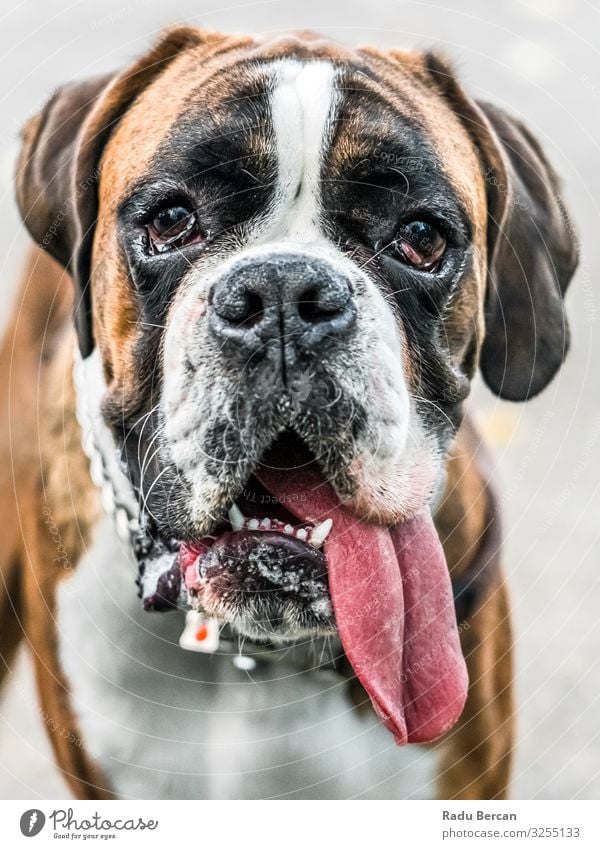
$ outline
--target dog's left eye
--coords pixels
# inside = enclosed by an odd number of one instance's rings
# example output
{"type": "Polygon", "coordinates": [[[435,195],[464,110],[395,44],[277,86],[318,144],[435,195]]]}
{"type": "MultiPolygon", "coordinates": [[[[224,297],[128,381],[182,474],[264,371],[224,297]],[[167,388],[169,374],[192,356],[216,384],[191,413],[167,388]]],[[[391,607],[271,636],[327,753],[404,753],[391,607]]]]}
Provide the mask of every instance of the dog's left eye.
{"type": "Polygon", "coordinates": [[[396,254],[400,260],[422,271],[431,272],[437,270],[446,248],[446,237],[433,223],[423,220],[412,220],[402,224],[393,243],[396,254]]]}
{"type": "Polygon", "coordinates": [[[205,237],[199,227],[196,213],[183,205],[174,205],[162,208],[157,212],[147,226],[149,249],[154,253],[161,253],[201,241],[205,237]]]}

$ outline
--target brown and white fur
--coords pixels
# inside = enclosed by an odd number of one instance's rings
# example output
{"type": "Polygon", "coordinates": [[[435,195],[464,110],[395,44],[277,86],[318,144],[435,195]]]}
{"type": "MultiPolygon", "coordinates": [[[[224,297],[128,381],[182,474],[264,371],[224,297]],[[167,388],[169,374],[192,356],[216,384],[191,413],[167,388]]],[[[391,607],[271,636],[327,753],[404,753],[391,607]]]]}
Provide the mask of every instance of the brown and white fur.
{"type": "MultiPolygon", "coordinates": [[[[144,613],[135,592],[135,563],[103,512],[83,454],[72,375],[74,351],[101,358],[104,384],[102,412],[120,449],[134,431],[138,450],[153,451],[135,423],[146,415],[160,436],[150,492],[136,468],[132,481],[163,533],[204,533],[251,473],[251,460],[266,449],[299,399],[286,387],[288,406],[243,395],[240,378],[210,335],[196,332],[218,282],[250,265],[272,267],[274,257],[293,255],[352,282],[359,323],[351,344],[335,342],[314,372],[316,387],[333,385],[347,408],[334,410],[311,450],[327,451],[327,474],[357,511],[385,523],[401,521],[429,499],[453,579],[472,570],[496,515],[477,436],[462,415],[462,402],[479,364],[490,387],[503,397],[522,401],[544,388],[562,362],[568,339],[561,297],[577,263],[571,228],[556,191],[556,178],[535,141],[517,121],[465,95],[447,64],[431,54],[349,50],[304,33],[271,42],[178,28],[122,75],[64,88],[26,128],[16,190],[24,222],[46,252],[32,253],[0,360],[5,468],[0,497],[7,530],[2,554],[1,643],[5,672],[23,635],[34,657],[38,687],[60,770],[80,798],[393,797],[398,752],[370,712],[361,689],[318,670],[301,673],[292,666],[260,667],[251,676],[218,659],[185,653],[177,646],[181,615],[144,613]],[[139,307],[150,270],[131,209],[162,167],[175,167],[181,147],[205,121],[220,140],[240,133],[246,145],[243,167],[226,151],[224,182],[240,167],[233,195],[250,199],[228,210],[220,238],[183,248],[180,270],[164,272],[169,291],[139,307]],[[448,258],[433,285],[394,259],[378,265],[379,241],[365,231],[389,226],[375,189],[443,216],[457,214],[456,233],[448,236],[448,258]],[[231,403],[239,436],[235,463],[197,463],[220,424],[213,413],[231,403]],[[349,444],[340,437],[350,409],[363,409],[365,425],[349,444]],[[419,298],[391,305],[392,293],[405,291],[393,275],[423,289],[419,298]],[[390,144],[403,132],[405,157],[398,161],[390,144]],[[388,167],[406,187],[390,189],[388,167]],[[243,112],[253,100],[256,125],[243,112]],[[69,318],[75,306],[77,335],[69,318]]],[[[508,791],[513,733],[509,605],[501,571],[496,568],[469,612],[460,635],[471,681],[467,706],[457,726],[435,749],[441,798],[503,798],[508,791]]],[[[322,395],[293,421],[308,442],[329,405],[322,395]]],[[[229,621],[244,630],[244,611],[228,610],[229,621]]]]}

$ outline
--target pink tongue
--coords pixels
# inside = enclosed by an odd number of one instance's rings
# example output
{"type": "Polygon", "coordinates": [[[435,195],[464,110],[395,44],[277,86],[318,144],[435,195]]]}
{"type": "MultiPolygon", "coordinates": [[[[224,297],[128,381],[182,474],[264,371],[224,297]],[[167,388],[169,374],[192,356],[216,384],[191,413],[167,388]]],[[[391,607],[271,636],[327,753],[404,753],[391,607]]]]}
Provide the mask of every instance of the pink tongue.
{"type": "Polygon", "coordinates": [[[340,503],[331,486],[323,482],[315,466],[289,471],[261,467],[257,475],[262,484],[302,521],[317,522],[329,517],[333,519],[333,528],[325,545],[330,588],[339,634],[346,654],[374,707],[399,745],[433,740],[450,728],[461,714],[466,698],[468,679],[458,637],[450,581],[444,554],[429,511],[390,529],[360,521],[340,503]]]}

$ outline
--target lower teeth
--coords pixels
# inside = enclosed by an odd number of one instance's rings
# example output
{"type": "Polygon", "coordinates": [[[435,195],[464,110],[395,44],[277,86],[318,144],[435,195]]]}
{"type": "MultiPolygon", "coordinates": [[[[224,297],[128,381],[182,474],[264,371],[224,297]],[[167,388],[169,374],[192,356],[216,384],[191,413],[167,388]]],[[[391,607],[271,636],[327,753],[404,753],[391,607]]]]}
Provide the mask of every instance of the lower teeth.
{"type": "Polygon", "coordinates": [[[296,538],[311,545],[316,548],[321,548],[332,528],[333,524],[332,520],[328,519],[315,526],[295,528],[289,524],[285,524],[278,520],[266,517],[260,521],[255,518],[245,518],[238,506],[234,503],[229,510],[228,516],[233,532],[238,532],[245,529],[255,531],[276,531],[296,538]]]}

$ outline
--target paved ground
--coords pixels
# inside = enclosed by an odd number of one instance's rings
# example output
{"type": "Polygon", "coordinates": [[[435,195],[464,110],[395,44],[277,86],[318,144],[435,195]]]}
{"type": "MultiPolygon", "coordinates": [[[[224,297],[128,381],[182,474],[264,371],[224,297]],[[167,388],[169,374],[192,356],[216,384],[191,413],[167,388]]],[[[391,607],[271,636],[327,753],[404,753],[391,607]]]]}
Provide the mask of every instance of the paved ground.
{"type": "MultiPolygon", "coordinates": [[[[381,45],[436,45],[455,58],[469,89],[519,113],[537,133],[565,180],[565,191],[583,242],[582,265],[569,299],[574,348],[560,376],[541,398],[523,407],[500,403],[480,388],[477,393],[478,418],[496,449],[498,479],[503,488],[507,534],[506,559],[516,611],[520,740],[513,796],[524,798],[597,798],[600,793],[600,653],[598,649],[600,597],[600,412],[597,364],[600,360],[599,295],[592,271],[600,259],[598,200],[600,193],[598,134],[600,127],[600,66],[597,48],[600,12],[586,0],[532,0],[487,4],[458,0],[449,3],[358,0],[238,3],[220,11],[216,2],[180,0],[167,4],[154,0],[106,0],[102,2],[8,1],[0,14],[0,53],[4,85],[0,98],[4,120],[0,135],[2,278],[6,305],[25,241],[12,203],[10,180],[18,127],[60,81],[112,68],[139,52],[162,24],[178,19],[232,31],[313,27],[349,43],[369,42],[381,45]]],[[[0,797],[65,796],[66,790],[53,768],[35,705],[28,666],[24,661],[17,667],[9,694],[0,707],[0,797]]]]}

